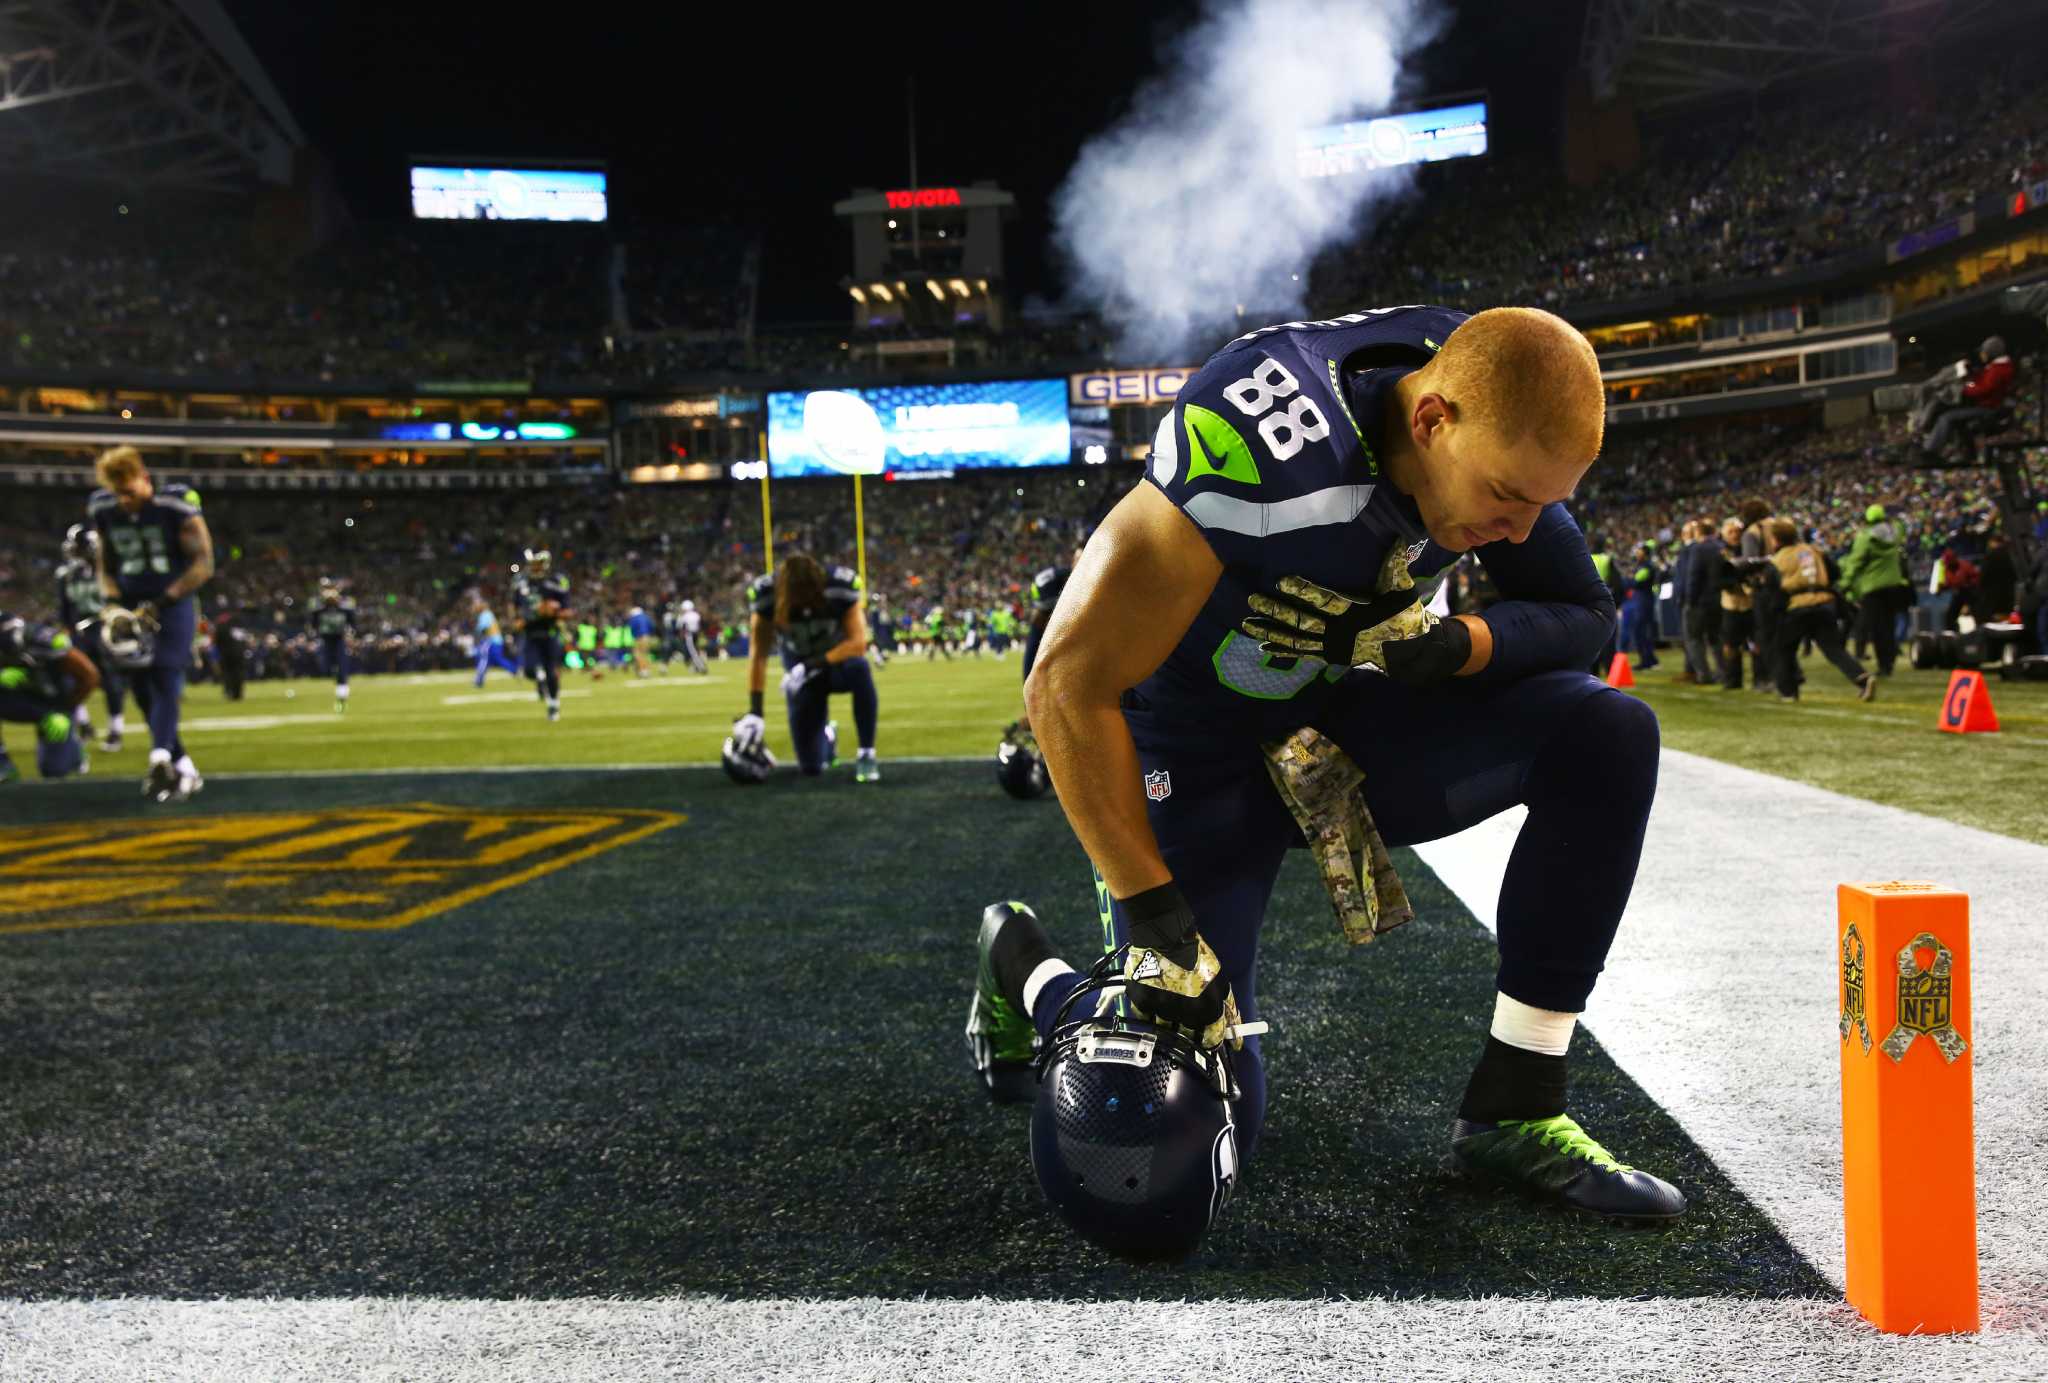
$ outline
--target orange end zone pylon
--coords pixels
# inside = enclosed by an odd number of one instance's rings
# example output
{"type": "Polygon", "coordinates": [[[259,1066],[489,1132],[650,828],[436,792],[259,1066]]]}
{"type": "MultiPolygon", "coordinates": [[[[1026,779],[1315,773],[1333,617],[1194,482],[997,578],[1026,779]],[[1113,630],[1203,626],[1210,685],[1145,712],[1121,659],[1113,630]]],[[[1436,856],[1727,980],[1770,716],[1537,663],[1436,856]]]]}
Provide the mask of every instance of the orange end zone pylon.
{"type": "Polygon", "coordinates": [[[1954,671],[1938,717],[1938,726],[1943,732],[1966,733],[1996,732],[2000,730],[1988,687],[1980,671],[1958,669],[1954,671]]]}
{"type": "Polygon", "coordinates": [[[1879,1329],[1895,1333],[1958,1333],[1980,1328],[1973,1141],[1967,895],[1929,883],[1889,882],[1838,886],[1838,937],[1847,1301],[1879,1329]]]}
{"type": "Polygon", "coordinates": [[[1627,653],[1617,652],[1613,658],[1607,680],[1609,686],[1617,688],[1628,688],[1636,685],[1627,653]]]}

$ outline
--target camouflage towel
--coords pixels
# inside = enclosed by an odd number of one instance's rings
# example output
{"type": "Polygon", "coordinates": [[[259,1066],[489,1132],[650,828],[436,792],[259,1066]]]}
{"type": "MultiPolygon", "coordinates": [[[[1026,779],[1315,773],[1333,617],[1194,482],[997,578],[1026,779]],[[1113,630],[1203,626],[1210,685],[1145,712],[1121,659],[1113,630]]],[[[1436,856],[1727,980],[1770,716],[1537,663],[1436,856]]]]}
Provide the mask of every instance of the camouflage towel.
{"type": "Polygon", "coordinates": [[[1350,944],[1361,945],[1413,918],[1413,909],[1368,810],[1362,792],[1363,773],[1335,742],[1305,726],[1285,741],[1264,746],[1269,774],[1317,860],[1339,925],[1350,944]]]}

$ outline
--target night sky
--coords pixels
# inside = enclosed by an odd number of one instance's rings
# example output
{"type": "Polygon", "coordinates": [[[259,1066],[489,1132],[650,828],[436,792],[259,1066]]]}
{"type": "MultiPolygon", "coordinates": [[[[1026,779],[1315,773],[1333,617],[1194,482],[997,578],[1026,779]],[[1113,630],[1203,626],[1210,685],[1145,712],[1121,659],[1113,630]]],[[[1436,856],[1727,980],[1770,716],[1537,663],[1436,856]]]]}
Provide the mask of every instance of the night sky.
{"type": "MultiPolygon", "coordinates": [[[[425,0],[224,0],[311,142],[330,160],[352,212],[367,220],[406,216],[406,164],[413,155],[607,160],[614,219],[663,220],[721,217],[759,231],[765,241],[763,319],[837,319],[850,239],[829,209],[855,187],[908,185],[907,95],[915,79],[921,183],[941,186],[992,177],[1019,199],[1007,254],[1012,301],[1061,291],[1046,251],[1050,199],[1084,141],[1123,111],[1169,36],[1188,25],[1201,7],[1144,0],[961,6],[736,7],[748,21],[705,17],[711,7],[461,5],[425,0]]],[[[1562,78],[1576,60],[1582,5],[1466,0],[1451,31],[1423,55],[1422,89],[1444,93],[1483,86],[1493,94],[1496,154],[1544,156],[1554,149],[1562,78]]]]}

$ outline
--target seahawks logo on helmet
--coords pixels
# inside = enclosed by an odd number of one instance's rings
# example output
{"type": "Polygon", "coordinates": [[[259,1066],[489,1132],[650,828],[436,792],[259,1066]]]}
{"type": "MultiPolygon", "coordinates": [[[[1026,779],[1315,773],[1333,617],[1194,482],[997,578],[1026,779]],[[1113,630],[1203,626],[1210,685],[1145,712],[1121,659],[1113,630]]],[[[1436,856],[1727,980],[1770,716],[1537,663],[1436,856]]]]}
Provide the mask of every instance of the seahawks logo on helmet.
{"type": "Polygon", "coordinates": [[[1040,1085],[1032,1117],[1031,1152],[1034,1169],[1048,1202],[1076,1234],[1119,1257],[1135,1261],[1177,1260],[1190,1255],[1227,1206],[1237,1181],[1238,1159],[1233,1104],[1239,1093],[1227,1042],[1203,1051],[1181,1032],[1085,1006],[1088,1016],[1069,1022],[1078,999],[1122,986],[1120,971],[1127,947],[1119,947],[1100,960],[1064,1002],[1040,1055],[1040,1085]]]}
{"type": "Polygon", "coordinates": [[[132,670],[150,667],[154,661],[159,625],[152,615],[109,603],[102,609],[100,617],[100,639],[104,656],[117,668],[132,670]]]}
{"type": "Polygon", "coordinates": [[[754,785],[765,781],[777,764],[774,755],[763,745],[756,745],[750,748],[741,748],[732,737],[727,737],[722,746],[721,765],[729,778],[740,785],[754,785]]]}

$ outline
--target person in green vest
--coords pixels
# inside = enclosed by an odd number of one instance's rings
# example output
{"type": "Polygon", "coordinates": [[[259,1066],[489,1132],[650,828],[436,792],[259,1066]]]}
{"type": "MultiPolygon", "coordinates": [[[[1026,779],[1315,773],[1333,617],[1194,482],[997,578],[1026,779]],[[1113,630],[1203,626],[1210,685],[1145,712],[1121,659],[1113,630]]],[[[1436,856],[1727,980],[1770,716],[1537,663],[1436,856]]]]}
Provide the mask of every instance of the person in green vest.
{"type": "Polygon", "coordinates": [[[594,677],[601,677],[603,669],[597,658],[600,633],[599,626],[584,621],[577,624],[577,639],[576,650],[584,669],[590,671],[594,677]]]}
{"type": "Polygon", "coordinates": [[[1597,656],[1593,670],[1596,676],[1606,677],[1618,645],[1619,611],[1623,608],[1625,587],[1618,562],[1603,536],[1588,535],[1588,546],[1597,575],[1610,591],[1616,611],[1616,627],[1597,656]]]}
{"type": "Polygon", "coordinates": [[[1879,677],[1891,677],[1897,656],[1896,622],[1912,602],[1912,587],[1905,573],[1898,531],[1889,520],[1884,504],[1872,503],[1865,512],[1866,526],[1860,531],[1840,565],[1839,581],[1842,592],[1859,607],[1858,643],[1866,640],[1874,646],[1879,677]]]}

